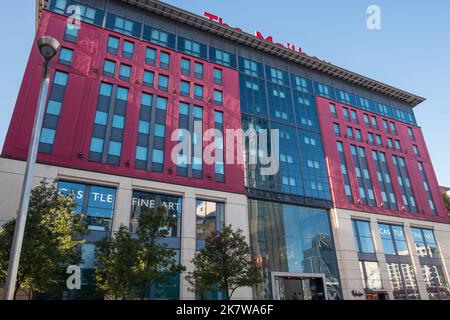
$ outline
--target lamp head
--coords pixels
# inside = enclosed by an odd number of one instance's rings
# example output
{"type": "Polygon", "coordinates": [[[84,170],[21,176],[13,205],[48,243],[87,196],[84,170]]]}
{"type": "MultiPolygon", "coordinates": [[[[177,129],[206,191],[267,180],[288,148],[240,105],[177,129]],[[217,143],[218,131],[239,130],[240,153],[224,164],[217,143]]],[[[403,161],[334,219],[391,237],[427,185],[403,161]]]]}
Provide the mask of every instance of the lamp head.
{"type": "Polygon", "coordinates": [[[41,54],[47,62],[49,61],[56,55],[60,48],[60,44],[55,38],[48,36],[44,36],[40,38],[39,38],[37,42],[38,47],[41,54]]]}

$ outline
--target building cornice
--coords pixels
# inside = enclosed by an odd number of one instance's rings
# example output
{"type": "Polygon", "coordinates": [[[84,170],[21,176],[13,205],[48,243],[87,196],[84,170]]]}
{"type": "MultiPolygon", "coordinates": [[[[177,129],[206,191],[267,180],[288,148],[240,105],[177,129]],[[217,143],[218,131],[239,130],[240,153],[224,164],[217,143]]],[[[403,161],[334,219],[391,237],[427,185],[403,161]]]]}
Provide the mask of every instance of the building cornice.
{"type": "MultiPolygon", "coordinates": [[[[156,0],[120,0],[123,2],[153,13],[166,17],[170,19],[205,31],[218,36],[281,58],[327,75],[347,82],[400,101],[414,107],[427,99],[413,94],[342,68],[306,55],[261,39],[253,35],[213,21],[187,11],[156,0]]],[[[39,9],[49,0],[37,0],[39,9]]]]}

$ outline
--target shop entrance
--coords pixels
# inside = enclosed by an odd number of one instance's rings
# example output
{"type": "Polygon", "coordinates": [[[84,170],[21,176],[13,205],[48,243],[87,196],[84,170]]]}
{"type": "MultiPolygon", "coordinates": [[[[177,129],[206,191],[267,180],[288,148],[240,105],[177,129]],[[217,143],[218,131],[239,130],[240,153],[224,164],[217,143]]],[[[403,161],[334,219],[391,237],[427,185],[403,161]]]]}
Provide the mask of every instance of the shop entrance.
{"type": "Polygon", "coordinates": [[[284,273],[272,273],[272,291],[274,300],[326,300],[327,296],[325,288],[325,280],[324,275],[318,274],[306,274],[284,273]]]}

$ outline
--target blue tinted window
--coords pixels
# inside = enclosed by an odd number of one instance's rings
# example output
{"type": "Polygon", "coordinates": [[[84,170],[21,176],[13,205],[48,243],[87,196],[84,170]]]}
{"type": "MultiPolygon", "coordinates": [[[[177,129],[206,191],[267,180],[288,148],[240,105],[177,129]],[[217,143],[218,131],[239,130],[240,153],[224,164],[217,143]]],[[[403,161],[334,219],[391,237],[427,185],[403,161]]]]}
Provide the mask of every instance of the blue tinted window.
{"type": "Polygon", "coordinates": [[[148,155],[148,149],[144,147],[137,146],[136,151],[136,159],[139,160],[143,161],[147,161],[148,155]]]}
{"type": "Polygon", "coordinates": [[[221,112],[215,112],[214,114],[214,118],[216,123],[221,123],[222,125],[223,121],[223,113],[221,112]]]}
{"type": "Polygon", "coordinates": [[[92,138],[90,146],[90,151],[92,152],[101,153],[103,152],[103,148],[104,140],[102,139],[96,138],[92,138]]]}
{"type": "Polygon", "coordinates": [[[130,42],[125,40],[123,46],[124,55],[126,55],[128,57],[132,57],[134,52],[134,43],[130,42]]]}
{"type": "Polygon", "coordinates": [[[138,132],[144,134],[149,134],[150,130],[150,124],[149,122],[140,120],[139,123],[139,125],[138,132]]]}
{"type": "Polygon", "coordinates": [[[218,90],[214,90],[214,102],[218,105],[223,105],[223,92],[218,90]]]}
{"type": "Polygon", "coordinates": [[[147,85],[152,87],[154,83],[154,72],[146,71],[144,71],[144,85],[147,85]]]}
{"type": "Polygon", "coordinates": [[[40,141],[42,143],[51,144],[55,143],[54,142],[56,131],[52,129],[44,128],[43,128],[41,132],[40,141]]]}
{"type": "Polygon", "coordinates": [[[123,129],[124,127],[125,118],[123,116],[115,115],[113,117],[113,122],[112,124],[113,128],[123,129]]]}
{"type": "Polygon", "coordinates": [[[163,164],[164,157],[163,152],[164,151],[160,150],[155,149],[154,151],[153,149],[153,157],[152,161],[155,163],[163,164]]]}
{"type": "Polygon", "coordinates": [[[115,156],[120,156],[122,147],[122,144],[120,142],[112,141],[111,141],[109,145],[108,155],[109,154],[115,156]]]}
{"type": "Polygon", "coordinates": [[[73,50],[71,49],[65,48],[61,48],[59,56],[59,62],[63,63],[70,64],[72,63],[73,55],[73,50]]]}
{"type": "Polygon", "coordinates": [[[109,35],[108,42],[108,48],[111,49],[118,50],[120,41],[120,39],[116,37],[110,36],[109,35]]]}
{"type": "Polygon", "coordinates": [[[112,93],[112,85],[105,83],[101,83],[100,91],[100,95],[110,97],[112,93]]]}
{"type": "Polygon", "coordinates": [[[166,90],[168,89],[169,77],[160,74],[158,78],[158,87],[161,89],[166,90]]]}
{"type": "Polygon", "coordinates": [[[142,105],[146,106],[151,107],[152,103],[152,95],[144,93],[142,93],[141,102],[142,105]]]}
{"type": "Polygon", "coordinates": [[[165,136],[165,127],[164,125],[156,124],[155,127],[155,136],[164,138],[165,136]]]}
{"type": "Polygon", "coordinates": [[[103,125],[107,125],[107,122],[108,114],[104,112],[98,111],[96,111],[95,120],[95,124],[103,125]]]}
{"type": "Polygon", "coordinates": [[[118,87],[117,90],[117,94],[116,98],[123,101],[127,101],[128,100],[128,96],[129,90],[126,88],[118,87]]]}
{"type": "Polygon", "coordinates": [[[131,67],[127,65],[121,65],[120,67],[119,76],[123,78],[129,80],[131,76],[131,67]]]}
{"type": "Polygon", "coordinates": [[[62,106],[61,102],[53,101],[54,100],[49,100],[47,108],[47,112],[48,114],[52,114],[57,116],[60,115],[61,108],[62,106]]]}
{"type": "Polygon", "coordinates": [[[66,73],[61,72],[57,71],[56,73],[55,71],[54,84],[64,86],[68,85],[67,84],[68,78],[68,74],[66,73]]]}
{"type": "Polygon", "coordinates": [[[157,97],[157,105],[156,105],[158,109],[165,110],[167,109],[167,99],[162,97],[157,97]]]}
{"type": "Polygon", "coordinates": [[[104,70],[103,68],[104,73],[111,75],[114,75],[115,73],[116,63],[114,62],[115,61],[105,60],[104,65],[104,70]]]}

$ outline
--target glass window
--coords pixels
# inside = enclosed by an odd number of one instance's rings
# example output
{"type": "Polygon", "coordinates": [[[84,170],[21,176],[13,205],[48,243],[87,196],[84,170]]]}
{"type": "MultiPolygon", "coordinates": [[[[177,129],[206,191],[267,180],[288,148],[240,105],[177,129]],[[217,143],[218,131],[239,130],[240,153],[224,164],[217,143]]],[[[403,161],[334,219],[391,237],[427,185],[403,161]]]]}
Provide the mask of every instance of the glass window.
{"type": "Polygon", "coordinates": [[[43,127],[41,133],[40,138],[40,142],[42,143],[49,144],[53,144],[54,142],[56,131],[52,129],[44,128],[43,127]]]}
{"type": "Polygon", "coordinates": [[[68,79],[68,75],[69,74],[57,71],[55,73],[54,80],[54,84],[62,86],[66,86],[67,84],[68,79]]]}
{"type": "Polygon", "coordinates": [[[154,72],[148,71],[144,71],[144,76],[143,83],[144,85],[149,87],[153,87],[154,83],[154,72]]]}
{"type": "Polygon", "coordinates": [[[156,50],[152,48],[146,48],[146,64],[152,65],[153,66],[155,65],[156,57],[156,50]]]}
{"type": "Polygon", "coordinates": [[[404,234],[403,227],[399,226],[390,225],[384,224],[379,224],[378,227],[379,232],[382,242],[385,254],[390,255],[405,255],[405,256],[409,254],[408,248],[404,234]]]}
{"type": "Polygon", "coordinates": [[[120,39],[116,37],[110,36],[109,35],[107,47],[107,52],[111,54],[117,55],[119,47],[120,39]]]}
{"type": "Polygon", "coordinates": [[[70,42],[75,42],[77,41],[78,33],[78,27],[75,25],[71,24],[67,24],[65,30],[64,36],[64,40],[70,42]]]}
{"type": "Polygon", "coordinates": [[[168,91],[169,79],[169,77],[164,75],[161,75],[161,73],[158,77],[158,87],[159,89],[164,91],[168,91]]]}
{"type": "Polygon", "coordinates": [[[165,126],[160,124],[156,124],[155,127],[155,135],[156,137],[160,137],[164,138],[165,136],[165,126]]]}
{"type": "Polygon", "coordinates": [[[60,115],[62,104],[61,102],[53,101],[54,100],[49,100],[47,107],[47,114],[50,114],[58,116],[60,115]]]}
{"type": "Polygon", "coordinates": [[[196,228],[197,250],[203,249],[206,239],[214,234],[215,232],[220,231],[223,226],[224,222],[224,209],[225,205],[223,203],[200,200],[197,200],[196,205],[196,228]]]}
{"type": "Polygon", "coordinates": [[[69,64],[69,66],[72,62],[73,56],[74,51],[72,49],[64,48],[65,47],[61,48],[59,56],[59,62],[65,64],[69,64]]]}
{"type": "Polygon", "coordinates": [[[153,96],[149,94],[145,93],[142,93],[141,100],[141,105],[144,106],[151,107],[152,105],[153,96]]]}
{"type": "Polygon", "coordinates": [[[103,153],[103,149],[104,141],[103,139],[96,138],[92,138],[90,146],[90,151],[93,152],[99,153],[103,153]]]}
{"type": "Polygon", "coordinates": [[[116,64],[116,62],[109,60],[105,60],[103,70],[103,72],[105,75],[114,76],[115,72],[116,64]]]}
{"type": "Polygon", "coordinates": [[[115,128],[122,129],[124,128],[125,118],[123,116],[115,115],[113,116],[113,120],[112,127],[115,128]]]}
{"type": "Polygon", "coordinates": [[[197,79],[202,80],[203,78],[203,64],[198,62],[195,62],[194,66],[194,70],[195,76],[197,79]]]}
{"type": "Polygon", "coordinates": [[[126,81],[130,81],[131,75],[131,66],[122,64],[120,65],[119,78],[126,81]]]}
{"type": "Polygon", "coordinates": [[[217,105],[221,105],[219,106],[223,105],[223,92],[218,90],[214,90],[214,103],[217,105]]]}
{"type": "Polygon", "coordinates": [[[353,223],[353,228],[356,245],[358,249],[358,252],[367,253],[375,253],[370,226],[369,222],[365,221],[360,221],[354,220],[353,223]]]}
{"type": "Polygon", "coordinates": [[[419,299],[419,295],[415,276],[413,268],[411,264],[388,263],[388,269],[390,280],[393,290],[394,299],[399,300],[414,300],[419,299]]]}
{"type": "Polygon", "coordinates": [[[186,75],[190,75],[190,69],[191,61],[189,59],[183,58],[181,60],[181,70],[182,74],[186,75]]]}
{"type": "Polygon", "coordinates": [[[114,141],[110,141],[109,147],[108,154],[114,156],[120,156],[121,154],[122,144],[119,142],[114,141]]]}
{"type": "Polygon", "coordinates": [[[252,245],[252,256],[257,261],[264,261],[258,265],[266,279],[262,284],[255,289],[255,299],[272,299],[270,274],[275,271],[297,273],[325,273],[325,284],[329,300],[342,299],[336,256],[329,218],[326,210],[316,209],[265,201],[249,199],[248,205],[250,232],[250,241],[252,245]]]}
{"type": "Polygon", "coordinates": [[[126,101],[128,100],[128,96],[129,90],[127,88],[119,87],[118,86],[117,91],[116,98],[119,100],[126,101]]]}
{"type": "Polygon", "coordinates": [[[167,109],[167,99],[162,97],[157,97],[156,106],[158,109],[165,110],[167,109]]]}
{"type": "Polygon", "coordinates": [[[337,117],[336,108],[335,109],[335,104],[331,103],[329,105],[331,115],[334,117],[337,117]]]}
{"type": "Polygon", "coordinates": [[[170,54],[165,52],[161,52],[160,55],[160,67],[165,69],[169,69],[170,61],[170,54]]]}
{"type": "Polygon", "coordinates": [[[159,164],[163,164],[164,156],[163,152],[162,150],[154,149],[153,152],[153,157],[152,161],[155,163],[159,164]]]}
{"type": "Polygon", "coordinates": [[[340,127],[338,123],[334,123],[333,126],[334,132],[336,136],[340,136],[341,135],[340,131],[340,127]]]}
{"type": "Polygon", "coordinates": [[[186,81],[180,81],[180,94],[184,96],[189,97],[190,93],[190,83],[186,81]]]}
{"type": "Polygon", "coordinates": [[[364,288],[371,290],[382,290],[383,288],[379,269],[378,264],[377,262],[364,261],[360,261],[359,263],[361,272],[362,274],[362,279],[364,279],[364,288]]]}
{"type": "Polygon", "coordinates": [[[214,68],[214,82],[217,84],[222,84],[222,70],[218,68],[214,68]]]}
{"type": "Polygon", "coordinates": [[[148,155],[148,149],[145,147],[143,147],[137,146],[136,151],[136,159],[142,161],[147,161],[148,155]]]}
{"type": "Polygon", "coordinates": [[[429,300],[450,300],[450,290],[446,279],[444,270],[443,270],[442,266],[438,265],[422,265],[421,268],[424,281],[428,294],[429,300]]]}
{"type": "Polygon", "coordinates": [[[140,120],[139,123],[138,128],[138,132],[144,134],[149,134],[150,130],[150,123],[147,121],[140,120]]]}
{"type": "Polygon", "coordinates": [[[195,84],[194,87],[194,97],[201,100],[203,99],[203,86],[201,85],[195,84]]]}
{"type": "Polygon", "coordinates": [[[95,118],[95,124],[102,125],[107,125],[108,118],[108,114],[105,112],[100,111],[96,111],[95,118]]]}
{"type": "Polygon", "coordinates": [[[132,59],[134,52],[134,43],[129,41],[125,40],[123,44],[123,49],[122,56],[125,58],[132,59]]]}

